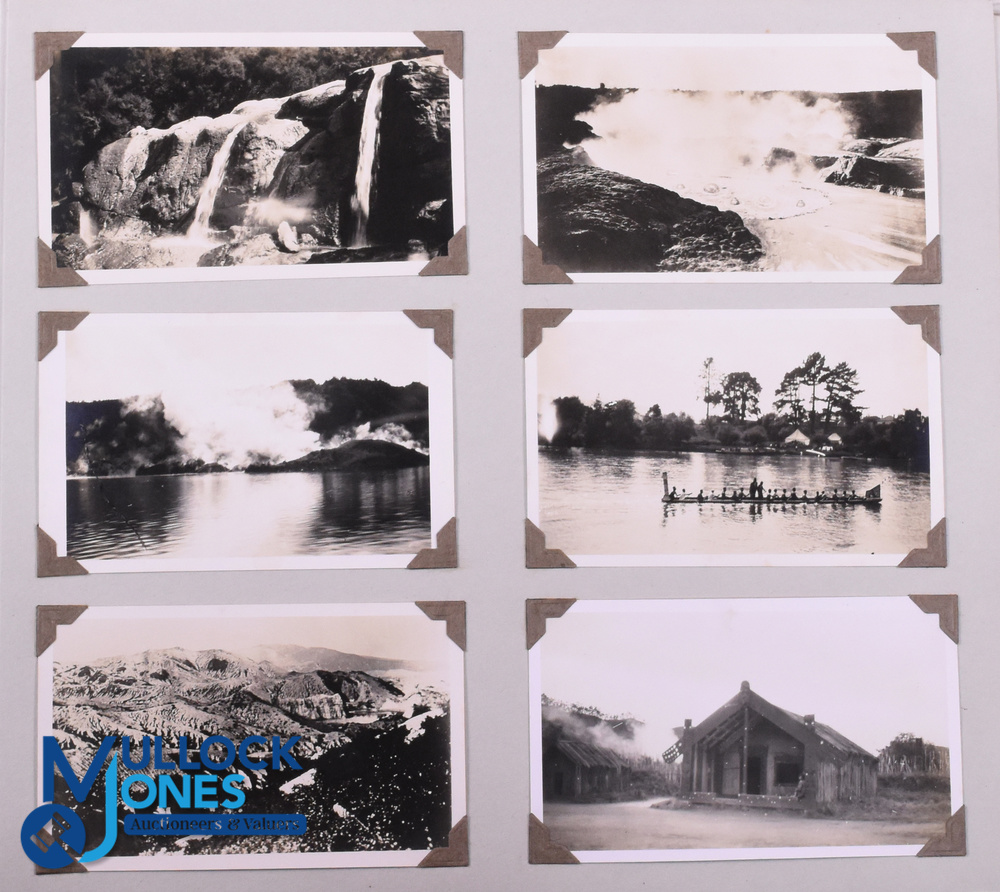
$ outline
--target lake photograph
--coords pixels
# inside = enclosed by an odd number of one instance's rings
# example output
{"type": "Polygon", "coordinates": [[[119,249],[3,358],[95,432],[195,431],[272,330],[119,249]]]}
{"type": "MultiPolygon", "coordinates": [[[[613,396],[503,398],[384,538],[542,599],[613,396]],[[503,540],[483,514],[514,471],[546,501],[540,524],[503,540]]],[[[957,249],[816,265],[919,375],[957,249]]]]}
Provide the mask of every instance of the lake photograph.
{"type": "Polygon", "coordinates": [[[884,35],[840,36],[759,36],[572,35],[540,53],[533,73],[535,192],[530,198],[537,208],[537,241],[545,261],[574,276],[681,273],[761,274],[807,281],[892,281],[905,267],[922,265],[922,251],[937,233],[933,121],[924,121],[933,100],[933,81],[916,60],[884,35]]]}
{"type": "Polygon", "coordinates": [[[922,337],[921,326],[907,324],[892,310],[638,311],[575,311],[556,327],[545,329],[542,344],[526,361],[529,414],[528,481],[529,519],[545,533],[547,547],[559,549],[580,565],[740,562],[897,564],[914,549],[926,548],[928,531],[943,517],[939,393],[939,355],[922,337]]]}
{"type": "MultiPolygon", "coordinates": [[[[434,545],[433,534],[454,512],[432,525],[432,480],[450,479],[450,361],[432,342],[433,335],[400,313],[89,316],[74,330],[60,334],[65,346],[52,357],[65,363],[64,402],[46,401],[52,433],[43,436],[48,457],[42,528],[64,530],[66,556],[115,569],[133,560],[192,561],[199,567],[232,560],[289,566],[281,561],[384,561],[405,566],[407,557],[434,545]],[[55,439],[63,430],[62,504],[55,476],[55,439]],[[431,386],[444,388],[441,410],[432,412],[431,386]],[[440,467],[431,468],[431,439],[440,447],[440,467]]],[[[447,503],[452,493],[447,482],[438,494],[447,503]]]]}

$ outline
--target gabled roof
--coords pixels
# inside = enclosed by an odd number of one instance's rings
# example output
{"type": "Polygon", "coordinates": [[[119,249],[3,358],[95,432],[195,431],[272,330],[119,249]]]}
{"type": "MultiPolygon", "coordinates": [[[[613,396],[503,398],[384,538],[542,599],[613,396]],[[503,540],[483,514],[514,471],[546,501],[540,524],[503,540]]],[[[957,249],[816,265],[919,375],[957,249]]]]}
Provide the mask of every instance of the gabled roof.
{"type": "Polygon", "coordinates": [[[593,744],[587,743],[563,737],[557,741],[556,748],[573,762],[587,768],[603,767],[616,769],[625,767],[629,767],[629,763],[611,749],[593,744]]]}
{"type": "Polygon", "coordinates": [[[774,705],[751,690],[745,681],[738,694],[691,730],[691,741],[695,743],[703,741],[713,744],[720,742],[741,727],[743,710],[745,706],[801,742],[818,741],[845,756],[858,756],[874,760],[874,756],[852,741],[829,726],[818,722],[807,723],[805,717],[774,705]]]}

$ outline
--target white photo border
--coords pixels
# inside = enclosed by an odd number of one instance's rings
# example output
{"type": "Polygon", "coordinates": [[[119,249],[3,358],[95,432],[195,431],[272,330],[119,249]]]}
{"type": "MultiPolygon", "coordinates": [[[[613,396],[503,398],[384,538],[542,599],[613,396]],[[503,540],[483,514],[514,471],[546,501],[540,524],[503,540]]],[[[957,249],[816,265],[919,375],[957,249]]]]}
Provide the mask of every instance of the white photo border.
{"type": "MultiPolygon", "coordinates": [[[[438,532],[456,514],[453,361],[434,342],[434,330],[420,328],[402,312],[332,312],[313,313],[159,314],[173,321],[199,317],[216,322],[230,318],[244,323],[255,318],[261,321],[288,319],[306,324],[311,316],[353,325],[395,325],[413,328],[413,336],[425,341],[428,374],[429,439],[433,443],[430,465],[430,548],[438,548],[438,532]]],[[[66,358],[66,331],[59,331],[57,346],[38,363],[39,410],[38,524],[56,543],[56,557],[67,557],[67,520],[65,460],[67,363],[66,358]]],[[[106,558],[78,560],[88,573],[222,570],[406,568],[417,553],[386,554],[374,553],[348,555],[193,558],[106,558]]],[[[91,315],[129,317],[148,323],[154,314],[90,314],[79,325],[84,327],[91,315]]]]}
{"type": "MultiPolygon", "coordinates": [[[[209,282],[417,276],[429,261],[417,260],[329,264],[256,265],[246,264],[227,267],[174,267],[127,269],[73,270],[88,284],[126,284],[160,282],[209,282]]],[[[96,33],[85,33],[73,44],[73,48],[158,47],[259,47],[306,48],[326,46],[337,47],[399,47],[428,48],[413,32],[353,32],[208,34],[204,33],[96,33]]],[[[51,133],[50,121],[51,71],[46,71],[36,82],[36,144],[38,171],[38,231],[40,240],[51,250],[53,240],[51,213],[52,196],[51,133]]],[[[466,224],[465,152],[464,147],[464,87],[462,78],[449,69],[449,93],[453,233],[458,233],[466,224]]]]}
{"type": "MultiPolygon", "coordinates": [[[[446,636],[447,622],[431,619],[413,603],[392,603],[184,606],[148,607],[88,607],[74,623],[89,623],[112,619],[209,619],[273,617],[379,617],[418,616],[440,625],[447,653],[449,692],[450,737],[451,825],[455,826],[467,813],[466,711],[465,694],[465,651],[446,636]]],[[[371,867],[415,867],[432,849],[421,850],[294,853],[194,855],[155,855],[143,857],[102,858],[87,864],[87,871],[112,872],[146,870],[205,870],[371,867]]],[[[43,766],[42,737],[52,733],[53,676],[54,647],[50,647],[37,658],[38,736],[35,766],[43,766]]],[[[43,777],[36,767],[36,797],[39,804],[43,802],[43,777]]]]}
{"type": "MultiPolygon", "coordinates": [[[[764,554],[744,553],[727,554],[703,553],[679,554],[665,553],[643,554],[581,554],[566,551],[568,557],[579,567],[641,567],[836,566],[896,567],[907,555],[903,553],[863,553],[764,554]]],[[[723,316],[731,313],[755,314],[786,314],[799,317],[814,316],[820,325],[823,317],[857,318],[859,325],[877,318],[894,318],[901,325],[908,325],[888,308],[837,309],[688,310],[573,310],[570,318],[585,318],[596,322],[624,319],[639,321],[645,318],[667,318],[673,313],[723,316]]],[[[928,414],[930,449],[930,530],[945,517],[945,502],[941,383],[941,355],[929,345],[925,345],[928,375],[928,414]]],[[[538,384],[538,351],[545,348],[543,343],[524,359],[525,399],[526,491],[526,517],[543,532],[547,532],[540,520],[538,427],[537,420],[538,384]]],[[[547,548],[560,548],[560,543],[554,538],[546,542],[547,548]]],[[[919,326],[914,326],[914,333],[919,335],[919,326]]]]}
{"type": "MultiPolygon", "coordinates": [[[[764,50],[775,47],[875,47],[896,46],[886,34],[629,34],[569,32],[558,41],[558,48],[637,47],[758,47],[764,50]]],[[[573,283],[605,284],[614,283],[692,282],[703,283],[760,283],[775,282],[798,283],[893,283],[902,271],[898,270],[862,272],[839,271],[737,272],[693,272],[675,271],[648,273],[634,272],[585,273],[564,271],[573,283]]],[[[924,138],[925,210],[925,242],[928,246],[940,233],[940,214],[936,78],[925,70],[920,69],[924,138]]],[[[538,245],[537,163],[535,89],[535,68],[521,79],[523,228],[525,235],[538,245]]]]}

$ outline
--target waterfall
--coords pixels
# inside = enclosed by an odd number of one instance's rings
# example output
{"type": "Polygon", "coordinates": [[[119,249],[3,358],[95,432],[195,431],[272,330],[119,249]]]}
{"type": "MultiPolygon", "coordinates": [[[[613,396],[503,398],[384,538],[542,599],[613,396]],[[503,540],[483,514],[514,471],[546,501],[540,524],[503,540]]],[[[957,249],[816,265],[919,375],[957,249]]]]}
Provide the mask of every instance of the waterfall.
{"type": "Polygon", "coordinates": [[[355,216],[355,225],[353,243],[353,247],[362,247],[367,245],[367,230],[372,198],[374,194],[376,182],[376,164],[379,139],[379,125],[381,114],[384,81],[392,67],[392,63],[372,67],[373,76],[366,99],[360,136],[358,165],[355,180],[355,190],[351,200],[351,206],[355,216]]]}
{"type": "Polygon", "coordinates": [[[187,231],[188,238],[205,238],[209,232],[209,224],[218,191],[224,178],[232,148],[239,133],[250,121],[243,121],[231,130],[215,155],[208,175],[201,185],[194,218],[187,231]]]}
{"type": "Polygon", "coordinates": [[[88,209],[81,206],[79,213],[79,233],[80,237],[87,246],[91,246],[97,238],[97,228],[92,214],[88,209]]]}

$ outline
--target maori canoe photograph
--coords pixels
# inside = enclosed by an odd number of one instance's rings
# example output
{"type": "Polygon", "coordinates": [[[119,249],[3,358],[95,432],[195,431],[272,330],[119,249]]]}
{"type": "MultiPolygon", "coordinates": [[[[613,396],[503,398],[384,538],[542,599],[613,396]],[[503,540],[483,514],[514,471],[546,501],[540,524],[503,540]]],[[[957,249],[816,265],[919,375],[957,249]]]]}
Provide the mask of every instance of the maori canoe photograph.
{"type": "Polygon", "coordinates": [[[888,308],[863,310],[573,311],[556,325],[541,329],[541,344],[525,358],[528,437],[528,519],[544,533],[547,545],[580,566],[648,565],[789,564],[897,565],[916,549],[928,548],[928,535],[944,518],[940,394],[940,353],[924,339],[922,328],[888,308]]]}

